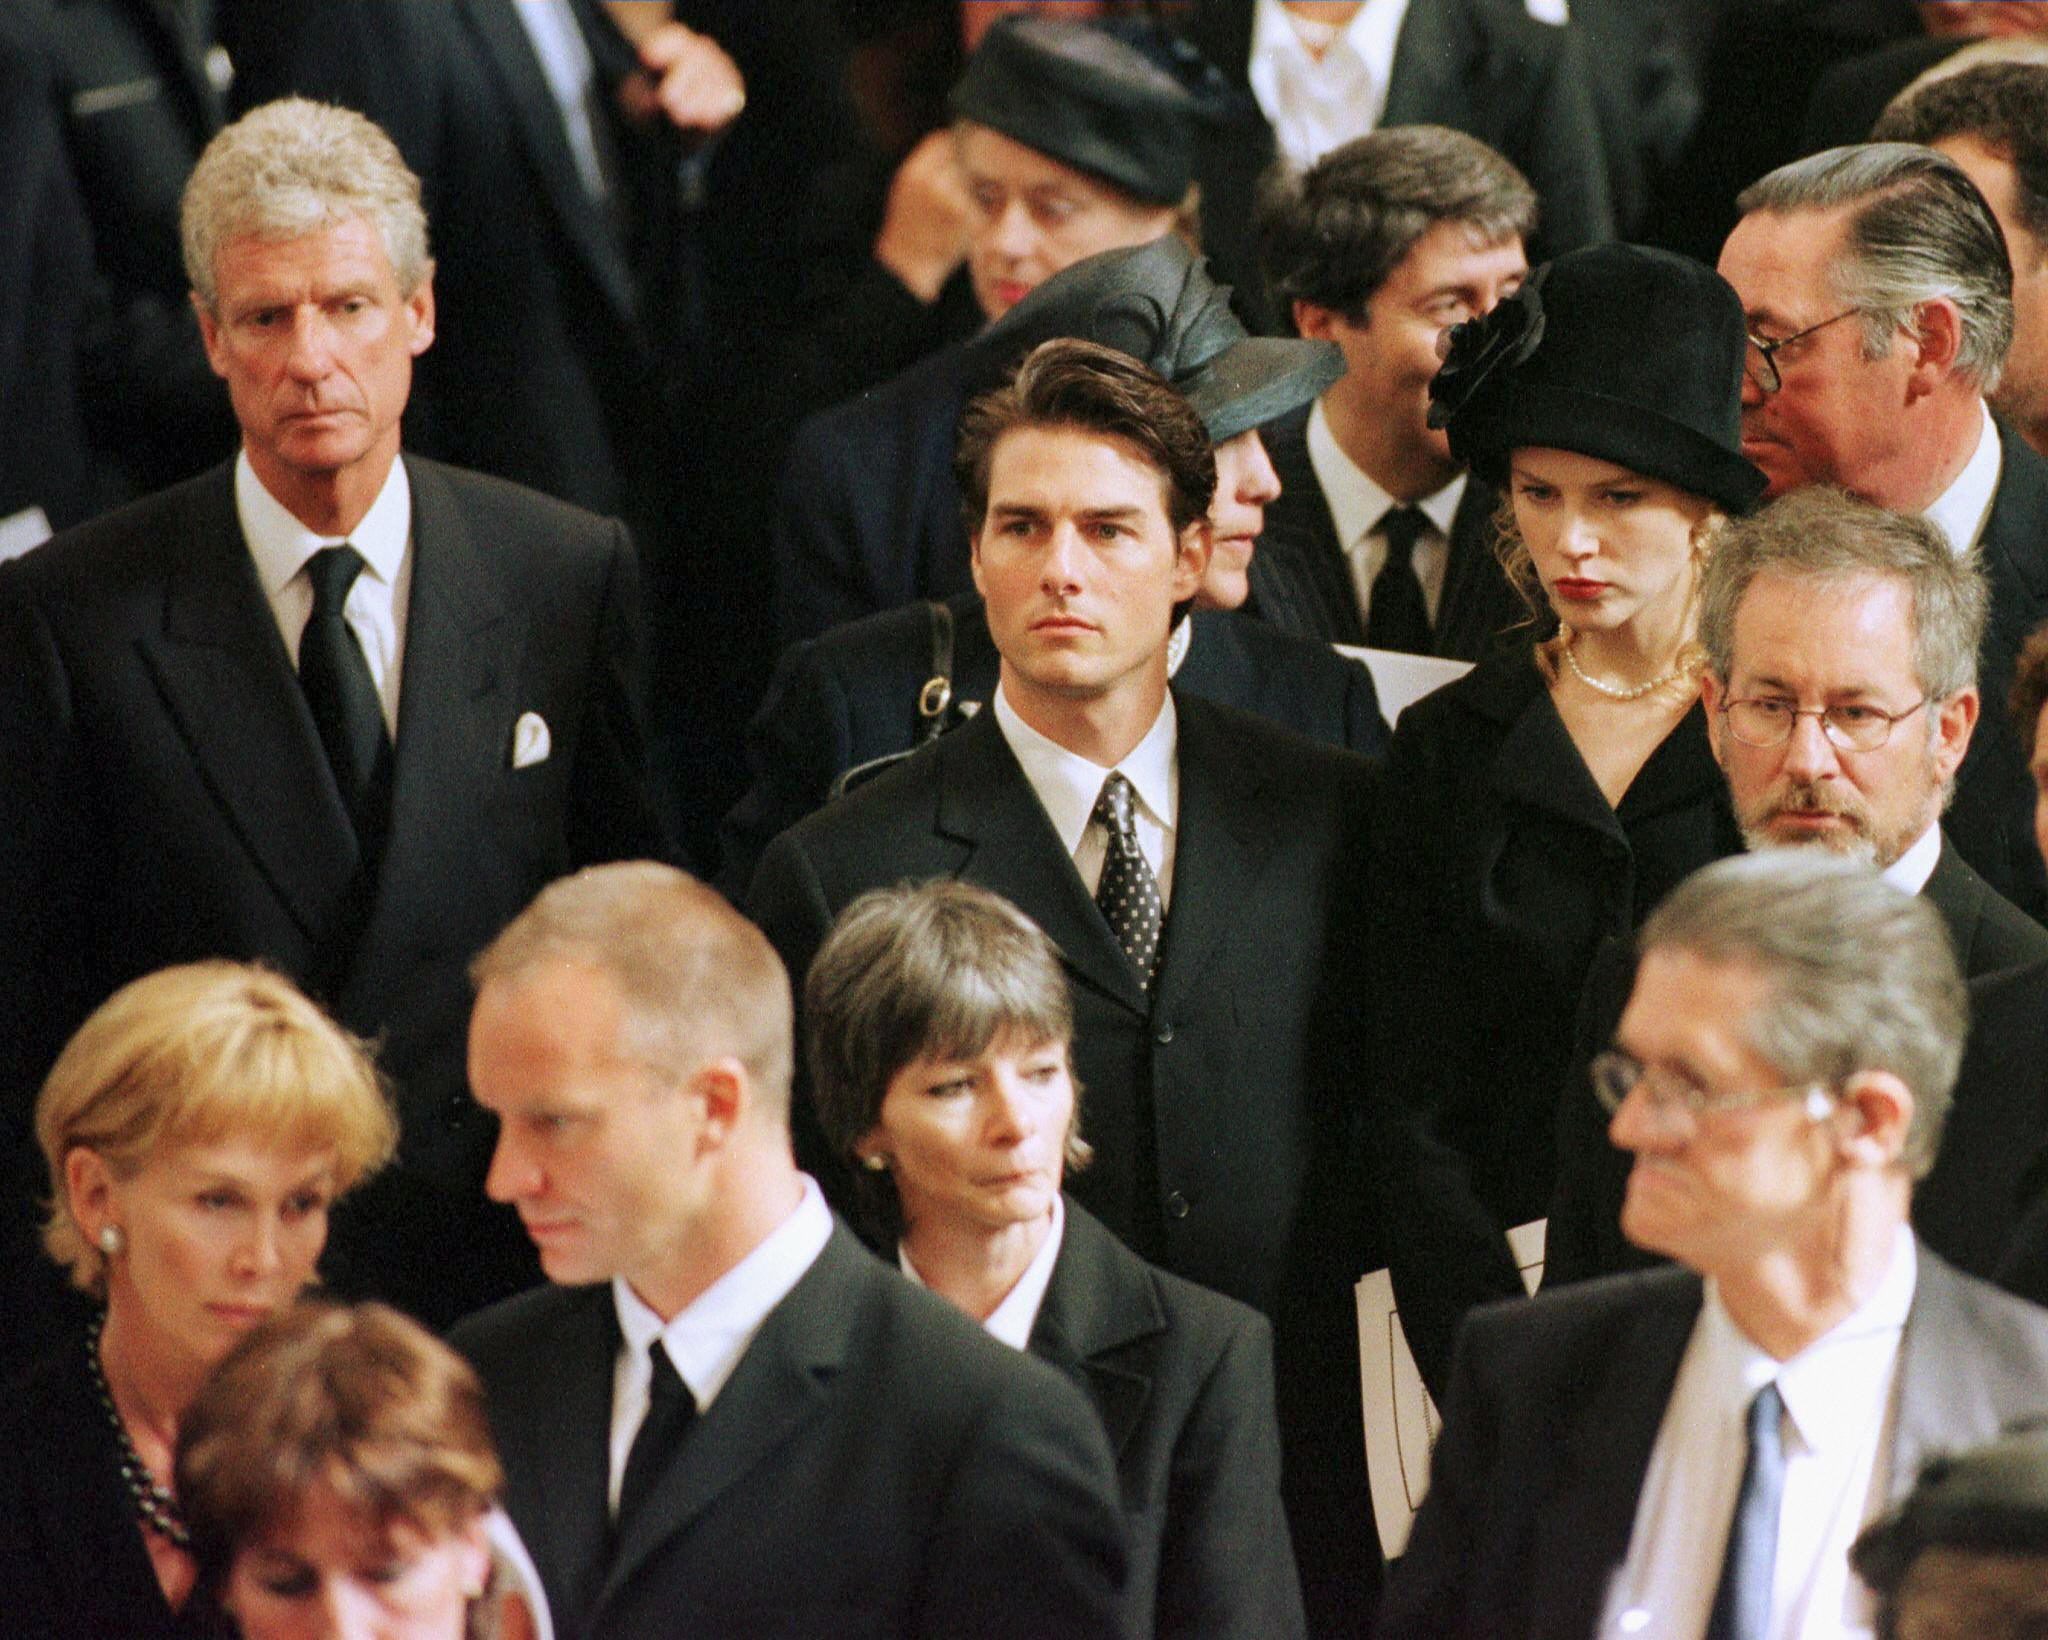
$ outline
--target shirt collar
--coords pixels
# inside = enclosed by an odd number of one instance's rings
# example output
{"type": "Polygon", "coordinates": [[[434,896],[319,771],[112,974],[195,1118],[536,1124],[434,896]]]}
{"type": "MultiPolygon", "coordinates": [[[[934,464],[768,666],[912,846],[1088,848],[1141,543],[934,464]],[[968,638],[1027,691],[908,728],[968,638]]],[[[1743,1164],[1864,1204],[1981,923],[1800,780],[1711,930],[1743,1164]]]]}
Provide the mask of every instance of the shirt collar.
{"type": "Polygon", "coordinates": [[[355,529],[345,536],[322,535],[306,527],[262,484],[244,448],[235,464],[234,489],[238,518],[265,593],[272,602],[318,550],[347,540],[365,560],[367,571],[392,588],[397,582],[410,534],[410,488],[403,460],[394,460],[378,495],[355,529]]]}
{"type": "MultiPolygon", "coordinates": [[[[1051,1225],[1037,1252],[1004,1298],[981,1325],[992,1337],[1016,1350],[1026,1350],[1056,1264],[1064,1229],[1064,1208],[1061,1196],[1054,1194],[1051,1225]]],[[[907,1247],[899,1243],[899,1266],[907,1277],[922,1287],[928,1285],[912,1263],[907,1247]]]]}
{"type": "Polygon", "coordinates": [[[1938,821],[1931,824],[1912,845],[1880,874],[1886,882],[1905,893],[1917,896],[1923,891],[1937,864],[1942,846],[1942,832],[1938,821]]]}
{"type": "Polygon", "coordinates": [[[1951,485],[1926,509],[1925,516],[1940,526],[1958,554],[1977,544],[1993,504],[2002,472],[2002,451],[1997,428],[1988,409],[1980,403],[1981,427],[1977,444],[1970,458],[1951,485]]]}
{"type": "MultiPolygon", "coordinates": [[[[999,682],[993,703],[998,725],[1070,856],[1078,850],[1109,770],[1069,750],[1030,726],[1015,712],[999,682]]],[[[1129,754],[1114,767],[1128,778],[1140,803],[1165,830],[1174,830],[1177,812],[1177,715],[1171,689],[1167,691],[1153,725],[1129,754]]]]}
{"type": "Polygon", "coordinates": [[[621,1333],[628,1351],[642,1356],[657,1336],[702,1411],[708,1408],[731,1375],[762,1325],[817,1259],[832,1234],[833,1218],[814,1180],[802,1174],[803,1194],[795,1209],[751,1251],[665,1325],[620,1276],[611,1283],[621,1333]]]}
{"type": "MultiPolygon", "coordinates": [[[[1362,65],[1391,61],[1394,43],[1408,7],[1407,0],[1366,0],[1332,39],[1323,59],[1326,63],[1331,52],[1349,50],[1362,65]]],[[[1302,26],[1288,14],[1280,0],[1257,0],[1250,57],[1255,62],[1277,52],[1297,56],[1304,65],[1317,66],[1304,40],[1302,26]]]]}
{"type": "MultiPolygon", "coordinates": [[[[1309,415],[1305,437],[1312,469],[1327,503],[1341,548],[1349,553],[1365,535],[1377,528],[1388,510],[1400,504],[1343,451],[1332,432],[1322,402],[1318,400],[1309,415]]],[[[1461,473],[1441,489],[1414,503],[1446,539],[1466,489],[1466,475],[1461,473]]]]}

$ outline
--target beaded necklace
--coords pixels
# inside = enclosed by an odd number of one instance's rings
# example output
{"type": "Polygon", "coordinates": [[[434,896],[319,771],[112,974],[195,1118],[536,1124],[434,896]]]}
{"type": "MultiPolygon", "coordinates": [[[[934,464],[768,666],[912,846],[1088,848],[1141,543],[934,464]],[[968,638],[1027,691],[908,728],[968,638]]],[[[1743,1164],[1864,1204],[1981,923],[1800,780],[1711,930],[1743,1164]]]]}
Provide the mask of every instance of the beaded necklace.
{"type": "Polygon", "coordinates": [[[89,1378],[116,1438],[121,1475],[142,1523],[181,1549],[190,1549],[192,1539],[172,1493],[157,1482],[142,1459],[114,1402],[100,1357],[100,1343],[106,1317],[103,1309],[88,1328],[86,1353],[89,1378]]]}

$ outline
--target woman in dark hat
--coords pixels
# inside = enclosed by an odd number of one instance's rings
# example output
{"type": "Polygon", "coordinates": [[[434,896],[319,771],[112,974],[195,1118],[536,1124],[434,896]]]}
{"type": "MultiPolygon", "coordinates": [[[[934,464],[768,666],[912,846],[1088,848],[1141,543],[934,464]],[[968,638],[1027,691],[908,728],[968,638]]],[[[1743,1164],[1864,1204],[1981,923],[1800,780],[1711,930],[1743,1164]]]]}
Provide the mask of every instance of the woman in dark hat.
{"type": "Polygon", "coordinates": [[[1575,252],[1543,267],[1489,315],[1455,329],[1432,395],[1431,422],[1446,427],[1453,452],[1509,495],[1500,523],[1502,561],[1533,610],[1526,637],[1412,707],[1398,723],[1374,845],[1375,881],[1386,897],[1374,1003],[1384,1024],[1385,1069],[1470,1161],[1478,1193],[1505,1227],[1545,1215],[1553,1177],[1555,1108],[1570,1056],[1579,990],[1599,942],[1628,933],[1673,884],[1698,866],[1740,848],[1699,705],[1696,617],[1701,573],[1723,517],[1754,506],[1766,480],[1740,453],[1739,406],[1747,338],[1736,293],[1712,270],[1665,252],[1612,243],[1575,252]]]}

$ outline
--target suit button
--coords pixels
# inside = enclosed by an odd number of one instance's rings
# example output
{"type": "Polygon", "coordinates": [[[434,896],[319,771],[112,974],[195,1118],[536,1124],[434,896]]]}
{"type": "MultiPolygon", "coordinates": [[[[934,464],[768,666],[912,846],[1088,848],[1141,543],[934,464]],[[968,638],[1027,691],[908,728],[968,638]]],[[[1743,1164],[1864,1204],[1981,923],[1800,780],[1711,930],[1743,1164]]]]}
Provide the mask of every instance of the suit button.
{"type": "Polygon", "coordinates": [[[1170,1044],[1174,1039],[1175,1033],[1171,1024],[1161,1024],[1155,1032],[1155,1041],[1161,1045],[1170,1044]]]}
{"type": "Polygon", "coordinates": [[[1190,1210],[1190,1204],[1184,1195],[1177,1189],[1168,1193],[1164,1202],[1165,1211],[1170,1218],[1177,1220],[1186,1218],[1190,1210]]]}

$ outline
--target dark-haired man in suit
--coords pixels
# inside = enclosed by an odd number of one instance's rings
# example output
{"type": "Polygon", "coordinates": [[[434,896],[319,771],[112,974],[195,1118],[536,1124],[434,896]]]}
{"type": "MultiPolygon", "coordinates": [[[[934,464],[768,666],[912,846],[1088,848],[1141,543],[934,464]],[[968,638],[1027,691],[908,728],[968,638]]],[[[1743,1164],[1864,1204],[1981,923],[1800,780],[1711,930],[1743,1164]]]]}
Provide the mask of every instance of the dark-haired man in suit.
{"type": "MultiPolygon", "coordinates": [[[[211,956],[264,960],[309,987],[355,1032],[381,1038],[405,1130],[399,1165],[334,1227],[336,1283],[446,1321],[531,1279],[531,1256],[509,1215],[487,1211],[479,1193],[489,1136],[463,1095],[464,964],[543,882],[578,863],[660,850],[646,794],[637,694],[639,631],[633,550],[623,527],[498,481],[399,454],[413,360],[433,342],[436,308],[417,182],[387,138],[359,114],[292,100],[251,113],[213,140],[186,191],[187,258],[202,335],[243,430],[239,460],[49,541],[0,571],[0,1076],[10,1162],[29,1172],[28,1115],[40,1078],[75,1025],[122,982],[165,964],[211,956]]],[[[29,1204],[46,1184],[24,1177],[7,1190],[10,1230],[26,1235],[29,1204]]],[[[29,1277],[43,1262],[25,1246],[7,1251],[9,1276],[29,1277]]]]}
{"type": "Polygon", "coordinates": [[[673,1635],[1116,1638],[1126,1550],[1109,1450],[1090,1404],[1054,1368],[997,1344],[963,1315],[871,1257],[836,1220],[791,1155],[789,1117],[794,1043],[789,979],[767,941],[712,890],[672,869],[644,862],[592,868],[550,886],[480,957],[468,1064],[477,1099],[498,1121],[490,1194],[518,1209],[553,1284],[473,1316],[455,1335],[482,1375],[508,1478],[507,1507],[537,1561],[556,1623],[567,1636],[623,1640],[673,1635]]]}

